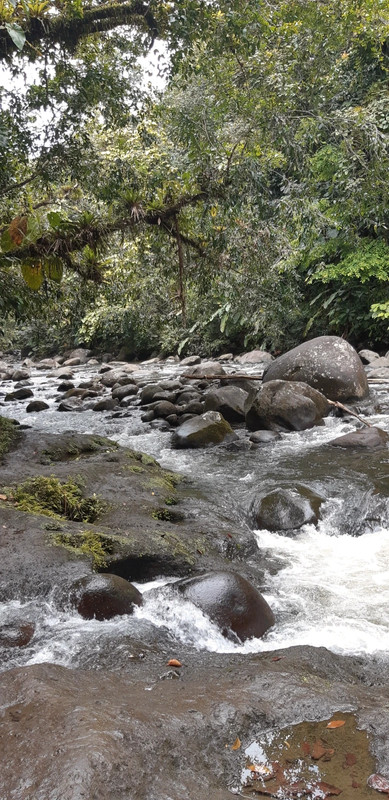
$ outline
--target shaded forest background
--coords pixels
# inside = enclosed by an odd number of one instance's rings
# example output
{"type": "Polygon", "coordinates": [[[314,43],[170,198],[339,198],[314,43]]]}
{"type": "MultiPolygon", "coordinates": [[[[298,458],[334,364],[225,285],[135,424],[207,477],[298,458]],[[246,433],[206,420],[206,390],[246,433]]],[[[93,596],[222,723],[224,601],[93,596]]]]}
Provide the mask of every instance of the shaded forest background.
{"type": "Polygon", "coordinates": [[[387,349],[389,316],[389,85],[389,0],[258,0],[178,0],[170,2],[121,2],[74,0],[0,0],[0,211],[1,345],[41,355],[79,344],[131,358],[160,353],[215,355],[260,346],[279,351],[326,332],[341,335],[358,345],[387,349]],[[159,91],[146,86],[149,59],[159,65],[159,91]]]}

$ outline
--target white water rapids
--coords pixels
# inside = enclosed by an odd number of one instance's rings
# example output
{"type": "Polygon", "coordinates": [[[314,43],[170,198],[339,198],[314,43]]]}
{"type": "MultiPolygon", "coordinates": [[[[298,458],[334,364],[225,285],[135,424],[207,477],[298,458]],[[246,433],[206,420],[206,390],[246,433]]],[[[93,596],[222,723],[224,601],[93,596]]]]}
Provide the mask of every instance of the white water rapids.
{"type": "MultiPolygon", "coordinates": [[[[300,484],[309,486],[325,497],[318,526],[306,525],[293,537],[265,530],[255,531],[259,558],[265,569],[264,595],[276,615],[276,624],[263,639],[253,639],[239,645],[226,639],[202,612],[180,595],[165,581],[143,585],[144,603],[131,617],[119,617],[107,622],[86,621],[72,610],[58,610],[53,600],[0,602],[0,626],[21,615],[34,621],[37,630],[30,644],[7,655],[7,666],[48,661],[69,666],[94,664],[101,650],[115,647],[117,663],[131,657],[129,637],[142,639],[144,632],[165,630],[172,642],[215,652],[250,653],[301,645],[323,646],[335,652],[346,654],[383,654],[389,651],[389,532],[387,491],[388,451],[379,458],[325,447],[331,439],[356,427],[350,419],[328,418],[325,425],[305,432],[283,435],[279,442],[248,453],[232,453],[215,448],[202,451],[175,451],[170,448],[170,434],[142,425],[136,407],[132,416],[116,419],[110,414],[87,411],[69,414],[56,412],[56,384],[53,379],[34,372],[35,397],[50,402],[51,409],[41,414],[26,414],[24,403],[8,404],[1,412],[46,431],[57,432],[70,430],[109,436],[120,443],[151,454],[164,466],[189,476],[193,485],[210,493],[210,502],[219,504],[224,515],[231,513],[231,522],[243,514],[253,493],[259,489],[300,484]],[[276,558],[277,569],[271,567],[276,558]]],[[[389,414],[381,413],[368,420],[389,432],[389,414]]],[[[170,365],[157,375],[157,380],[177,373],[178,368],[170,365]]],[[[83,380],[91,375],[91,368],[76,368],[77,379],[83,380]]],[[[239,572],[239,561],[232,565],[239,572]]]]}

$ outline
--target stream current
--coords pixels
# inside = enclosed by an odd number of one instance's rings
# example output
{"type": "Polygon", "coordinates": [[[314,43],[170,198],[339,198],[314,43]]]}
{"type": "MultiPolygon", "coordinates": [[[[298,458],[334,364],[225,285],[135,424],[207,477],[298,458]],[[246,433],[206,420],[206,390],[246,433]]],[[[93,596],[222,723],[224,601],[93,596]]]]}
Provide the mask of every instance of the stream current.
{"type": "MultiPolygon", "coordinates": [[[[330,440],[359,426],[355,419],[328,417],[323,426],[299,433],[283,434],[278,442],[247,452],[229,452],[221,448],[198,450],[175,450],[170,447],[171,434],[141,423],[139,406],[131,406],[131,417],[114,418],[111,412],[82,411],[71,413],[57,413],[58,380],[34,370],[31,378],[35,399],[45,399],[51,409],[39,414],[26,414],[24,402],[8,404],[2,409],[3,413],[39,430],[54,433],[69,431],[98,434],[156,457],[162,466],[183,474],[233,528],[234,521],[245,519],[254,493],[271,491],[276,488],[308,487],[324,498],[318,525],[307,524],[292,536],[263,530],[255,531],[259,562],[264,565],[264,595],[276,615],[276,624],[263,639],[252,639],[240,645],[227,640],[202,612],[172,592],[169,577],[139,586],[144,596],[144,604],[130,617],[118,617],[106,622],[86,621],[75,612],[59,610],[52,599],[0,603],[0,627],[23,615],[35,623],[35,634],[28,647],[8,649],[5,659],[0,656],[1,668],[48,662],[69,666],[120,668],[132,654],[130,641],[151,641],[162,629],[174,644],[221,653],[251,653],[300,645],[323,646],[337,653],[356,655],[373,655],[382,660],[389,651],[389,450],[359,452],[326,446],[330,440]]],[[[134,377],[155,382],[179,374],[183,369],[174,364],[141,365],[134,377]]],[[[376,385],[372,390],[382,412],[368,417],[370,422],[389,432],[388,386],[376,385]]],[[[74,367],[75,383],[92,377],[99,367],[74,367]]]]}

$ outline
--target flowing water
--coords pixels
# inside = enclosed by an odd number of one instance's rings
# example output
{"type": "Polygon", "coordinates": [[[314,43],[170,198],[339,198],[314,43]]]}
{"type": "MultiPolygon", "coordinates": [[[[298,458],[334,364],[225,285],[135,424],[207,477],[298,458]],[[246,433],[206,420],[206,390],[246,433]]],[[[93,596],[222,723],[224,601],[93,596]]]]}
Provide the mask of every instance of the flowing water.
{"type": "MultiPolygon", "coordinates": [[[[33,371],[34,397],[50,402],[50,409],[41,414],[26,414],[24,402],[5,405],[3,412],[39,430],[55,433],[70,430],[107,436],[122,444],[155,456],[162,466],[188,476],[197,490],[216,506],[233,531],[234,523],[246,519],[251,500],[258,494],[280,488],[308,487],[324,499],[318,525],[307,524],[294,536],[262,530],[255,532],[258,549],[256,558],[264,569],[265,578],[264,595],[276,614],[276,626],[262,639],[253,639],[239,645],[224,638],[219,630],[191,603],[176,595],[167,578],[139,587],[144,595],[144,605],[131,617],[120,617],[107,622],[87,621],[71,610],[59,610],[53,599],[28,601],[22,600],[0,604],[0,626],[19,618],[32,620],[37,628],[31,643],[25,648],[5,648],[0,661],[3,667],[47,661],[72,666],[111,667],[110,654],[114,646],[116,667],[132,658],[142,657],[142,641],[148,648],[161,629],[171,642],[209,651],[250,653],[299,645],[324,646],[340,654],[373,654],[381,659],[389,649],[389,521],[389,450],[362,452],[329,447],[330,440],[359,426],[352,418],[327,417],[324,425],[304,432],[283,434],[280,441],[248,452],[230,452],[222,448],[199,450],[173,450],[170,446],[171,434],[141,423],[139,407],[131,406],[131,415],[120,418],[110,412],[96,413],[91,410],[69,413],[57,413],[57,379],[33,371]],[[134,640],[139,643],[134,654],[134,640]]],[[[159,380],[179,374],[181,367],[168,364],[159,367],[144,365],[135,377],[159,380]]],[[[388,387],[377,386],[374,390],[384,412],[369,417],[369,421],[389,432],[389,410],[386,406],[388,387]]],[[[96,367],[74,368],[76,383],[95,374],[96,367]]],[[[207,525],[205,510],[202,524],[207,525]]],[[[2,389],[9,391],[9,382],[2,389]]]]}

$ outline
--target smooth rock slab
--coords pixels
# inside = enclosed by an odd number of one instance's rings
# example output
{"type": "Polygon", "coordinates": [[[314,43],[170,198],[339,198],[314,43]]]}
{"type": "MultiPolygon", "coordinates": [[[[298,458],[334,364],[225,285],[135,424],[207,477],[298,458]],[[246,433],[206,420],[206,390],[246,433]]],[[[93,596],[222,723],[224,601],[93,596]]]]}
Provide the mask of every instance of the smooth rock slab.
{"type": "Polygon", "coordinates": [[[261,637],[275,622],[274,615],[270,607],[263,597],[251,583],[239,574],[230,572],[216,572],[206,574],[196,578],[185,579],[176,584],[177,589],[189,600],[206,614],[221,628],[223,635],[230,637],[233,633],[242,641],[252,637],[261,637]]]}
{"type": "Polygon", "coordinates": [[[368,395],[368,385],[365,371],[359,357],[353,347],[340,337],[332,336],[322,336],[304,343],[277,358],[266,370],[263,379],[264,383],[275,380],[296,381],[305,383],[324,394],[328,399],[333,400],[345,401],[353,398],[360,399],[368,395]]]}
{"type": "Polygon", "coordinates": [[[223,441],[227,435],[233,433],[232,428],[222,415],[214,411],[209,411],[199,416],[191,418],[183,423],[176,431],[173,436],[172,445],[175,448],[197,448],[206,446],[210,444],[217,444],[223,441]]]}
{"type": "Polygon", "coordinates": [[[366,427],[364,428],[341,436],[329,442],[329,445],[346,448],[359,448],[374,449],[387,447],[389,440],[389,434],[377,427],[366,427]]]}

